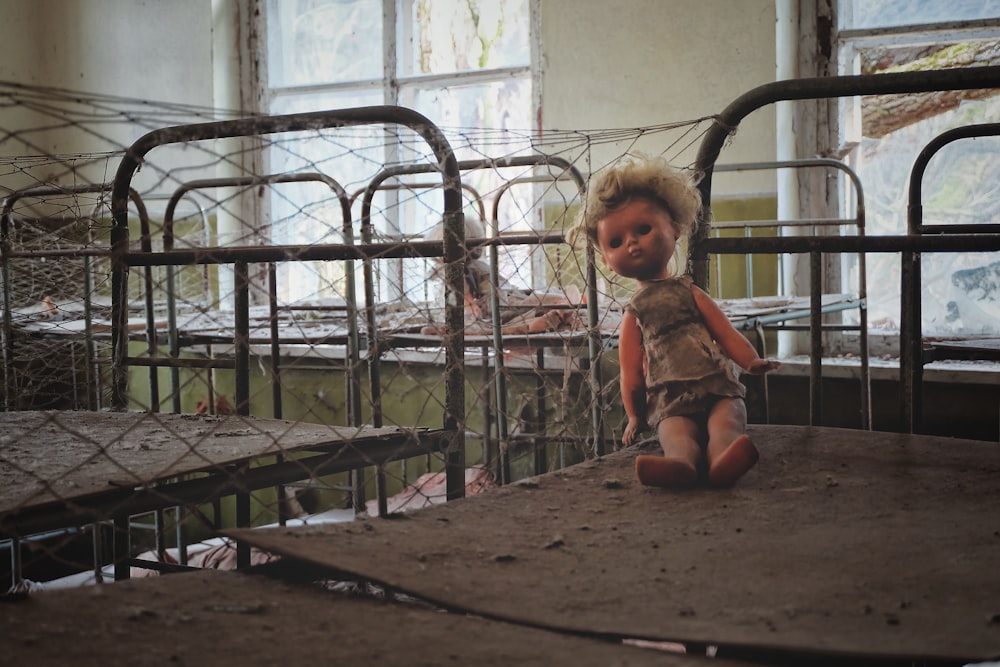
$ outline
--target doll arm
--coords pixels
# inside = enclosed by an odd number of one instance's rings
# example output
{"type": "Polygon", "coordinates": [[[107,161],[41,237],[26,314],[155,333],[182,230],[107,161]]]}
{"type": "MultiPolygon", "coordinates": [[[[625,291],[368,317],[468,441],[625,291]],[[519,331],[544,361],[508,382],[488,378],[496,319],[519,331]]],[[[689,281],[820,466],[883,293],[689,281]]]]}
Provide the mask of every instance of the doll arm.
{"type": "Polygon", "coordinates": [[[752,374],[764,374],[779,367],[781,362],[760,358],[756,350],[750,342],[732,326],[728,318],[722,311],[714,300],[703,290],[692,284],[692,291],[695,301],[712,336],[731,359],[742,368],[752,374]]]}
{"type": "Polygon", "coordinates": [[[641,343],[641,335],[635,315],[626,311],[622,319],[619,340],[620,386],[624,409],[629,421],[622,436],[623,446],[631,446],[636,440],[637,435],[646,429],[646,389],[644,371],[644,354],[641,343]]]}

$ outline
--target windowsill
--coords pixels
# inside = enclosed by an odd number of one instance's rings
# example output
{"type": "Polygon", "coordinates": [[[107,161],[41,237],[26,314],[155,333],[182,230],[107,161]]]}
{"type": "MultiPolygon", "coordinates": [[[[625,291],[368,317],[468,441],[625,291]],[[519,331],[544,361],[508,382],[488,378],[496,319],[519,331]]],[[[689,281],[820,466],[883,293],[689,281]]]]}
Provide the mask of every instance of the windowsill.
{"type": "MultiPolygon", "coordinates": [[[[304,368],[303,362],[310,362],[343,364],[347,358],[347,348],[341,345],[315,345],[290,344],[281,346],[281,358],[295,360],[283,365],[283,371],[304,368]]],[[[416,364],[431,366],[444,366],[445,353],[441,347],[416,348],[401,348],[385,349],[379,358],[385,363],[416,364]]],[[[545,354],[545,370],[553,372],[564,372],[568,365],[572,371],[583,371],[579,360],[586,355],[586,348],[573,348],[577,352],[568,354],[561,348],[553,348],[559,351],[545,354]]],[[[537,370],[536,350],[510,349],[504,353],[504,366],[510,370],[537,370]]],[[[474,367],[493,366],[492,355],[484,357],[480,348],[468,348],[465,352],[465,366],[474,367]]],[[[211,356],[215,358],[233,358],[235,349],[232,345],[217,345],[213,347],[211,356]]],[[[272,351],[268,345],[250,345],[251,358],[269,359],[272,351]]],[[[209,356],[205,346],[192,346],[184,350],[202,356],[209,356]]],[[[367,363],[366,354],[362,351],[361,362],[367,363]]]]}
{"type": "MultiPolygon", "coordinates": [[[[925,365],[923,370],[924,382],[996,385],[1000,374],[1000,363],[989,361],[970,361],[944,360],[925,365]]],[[[861,363],[859,357],[823,357],[822,372],[824,377],[844,379],[860,379],[861,363]]],[[[872,357],[869,361],[870,379],[875,380],[898,381],[900,377],[899,360],[895,357],[872,357]]],[[[810,373],[810,359],[806,354],[780,359],[782,366],[770,375],[796,377],[808,377],[810,373]]]]}
{"type": "MultiPolygon", "coordinates": [[[[924,365],[924,382],[997,385],[1000,375],[1000,363],[991,361],[971,361],[943,360],[924,365]]],[[[316,347],[300,345],[283,346],[282,355],[297,360],[285,368],[294,368],[302,361],[312,360],[325,363],[343,363],[347,350],[341,346],[316,347]]],[[[383,353],[383,361],[391,363],[413,363],[432,366],[443,364],[444,354],[440,348],[428,349],[403,349],[389,350],[383,353]]],[[[831,378],[856,380],[860,378],[860,358],[851,356],[823,357],[822,376],[831,378]]],[[[869,368],[871,380],[896,382],[900,379],[898,357],[883,355],[870,357],[869,368]]],[[[769,375],[792,377],[808,377],[810,373],[810,358],[806,355],[798,355],[779,359],[783,365],[769,375]]],[[[568,362],[573,371],[583,371],[576,356],[560,353],[545,355],[546,369],[550,371],[564,371],[568,362]]],[[[535,354],[514,353],[505,356],[505,366],[511,370],[533,370],[536,366],[535,354]]],[[[468,350],[464,361],[468,367],[481,367],[485,361],[478,350],[468,350]]],[[[267,358],[271,352],[267,346],[255,346],[250,350],[253,356],[267,358]]],[[[232,354],[232,349],[218,346],[214,350],[216,357],[232,354]]]]}

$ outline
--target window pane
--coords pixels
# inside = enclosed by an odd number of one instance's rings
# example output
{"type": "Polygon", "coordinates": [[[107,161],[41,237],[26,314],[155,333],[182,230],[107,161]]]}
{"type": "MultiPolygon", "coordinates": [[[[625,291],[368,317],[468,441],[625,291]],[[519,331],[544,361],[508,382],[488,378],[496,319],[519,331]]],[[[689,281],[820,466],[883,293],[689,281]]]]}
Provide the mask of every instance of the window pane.
{"type": "MultiPolygon", "coordinates": [[[[303,171],[319,171],[334,177],[346,188],[366,183],[375,169],[383,164],[385,139],[382,126],[377,124],[325,131],[319,139],[314,133],[278,135],[269,156],[272,173],[285,173],[303,171]]],[[[381,90],[362,92],[357,91],[306,95],[285,95],[277,97],[272,103],[271,109],[274,115],[381,105],[381,90]]]]}
{"type": "MultiPolygon", "coordinates": [[[[474,159],[482,156],[481,147],[469,146],[470,141],[477,131],[486,128],[499,133],[504,130],[526,131],[532,127],[532,96],[530,79],[512,77],[493,82],[464,85],[455,85],[444,88],[416,86],[402,86],[400,92],[400,103],[425,115],[447,134],[459,159],[474,159]]],[[[499,150],[511,150],[509,145],[499,150]]],[[[514,132],[515,137],[525,134],[514,132]]]]}
{"type": "Polygon", "coordinates": [[[528,0],[405,0],[401,0],[398,41],[399,72],[401,76],[448,73],[530,65],[529,17],[528,0]]]}
{"type": "MultiPolygon", "coordinates": [[[[450,87],[446,89],[414,86],[402,87],[401,102],[434,120],[446,136],[459,160],[479,160],[485,157],[496,158],[531,153],[530,134],[525,128],[531,128],[531,83],[529,79],[510,78],[490,83],[450,87]]],[[[469,219],[490,218],[498,191],[503,183],[519,174],[501,173],[494,169],[464,171],[461,182],[474,193],[464,212],[469,219]]],[[[531,187],[520,187],[505,191],[497,220],[499,233],[525,233],[538,224],[539,216],[531,187]]],[[[501,251],[499,270],[503,281],[521,287],[533,285],[529,246],[512,246],[501,251]]],[[[403,217],[416,223],[409,231],[416,234],[425,233],[428,219],[408,214],[403,217]]],[[[406,285],[408,289],[417,289],[423,278],[416,273],[406,285]]],[[[527,167],[522,175],[528,175],[532,170],[527,167]]],[[[492,222],[484,220],[484,226],[492,222]]]]}
{"type": "MultiPolygon", "coordinates": [[[[273,144],[269,152],[269,169],[270,173],[318,172],[335,179],[351,196],[363,187],[385,161],[385,134],[382,125],[375,125],[325,130],[319,133],[287,133],[273,136],[273,144]]],[[[278,245],[302,245],[345,242],[343,213],[339,199],[326,184],[315,182],[284,183],[271,189],[271,242],[278,245]]],[[[344,262],[292,262],[278,264],[279,297],[284,301],[325,298],[346,298],[344,262]]],[[[271,103],[274,114],[298,113],[328,109],[341,109],[381,104],[381,90],[362,92],[280,96],[271,103]]]]}
{"type": "MultiPolygon", "coordinates": [[[[530,141],[495,143],[505,129],[517,129],[516,137],[528,137],[533,126],[529,0],[396,0],[395,26],[387,26],[396,37],[397,71],[403,83],[383,80],[384,32],[381,0],[268,0],[268,84],[279,91],[268,110],[276,114],[376,105],[391,99],[424,114],[447,135],[459,160],[517,154],[530,150],[530,141]],[[406,83],[406,76],[441,75],[421,87],[406,83]],[[493,83],[480,73],[473,84],[464,74],[500,68],[493,83]],[[513,77],[508,68],[525,68],[513,77]],[[305,91],[288,90],[300,86],[310,86],[305,91]]],[[[398,132],[380,125],[284,137],[269,150],[270,173],[318,171],[337,179],[354,196],[389,165],[429,161],[426,143],[408,130],[398,132]]],[[[336,201],[318,184],[285,184],[271,193],[272,243],[303,244],[340,241],[341,215],[336,201]]],[[[388,180],[371,201],[371,221],[377,239],[420,238],[441,220],[443,194],[432,178],[395,179],[388,180]]],[[[434,260],[407,260],[380,262],[376,299],[426,301],[436,283],[427,279],[434,260]]],[[[343,289],[341,270],[292,262],[279,267],[283,298],[310,298],[340,294],[343,289]]],[[[463,176],[469,218],[486,217],[484,198],[474,194],[497,189],[498,175],[487,171],[463,176]]],[[[503,224],[506,230],[527,228],[536,219],[529,187],[505,195],[504,208],[517,214],[503,224]]],[[[356,219],[360,213],[360,197],[352,209],[356,219]]],[[[515,274],[512,259],[505,262],[515,274]]]]}
{"type": "Polygon", "coordinates": [[[267,0],[268,74],[272,88],[378,79],[383,77],[382,13],[380,3],[369,0],[267,0]]]}
{"type": "MultiPolygon", "coordinates": [[[[951,128],[994,120],[1000,112],[1000,97],[987,89],[929,94],[866,96],[858,98],[861,124],[848,133],[848,139],[858,142],[855,167],[865,186],[867,233],[874,235],[905,235],[909,173],[918,154],[935,136],[951,128]]],[[[922,331],[932,335],[978,334],[999,332],[1000,314],[987,282],[999,266],[997,253],[965,253],[959,256],[940,253],[922,254],[922,331]]],[[[982,223],[994,221],[998,210],[990,203],[988,174],[998,173],[1000,156],[996,140],[980,139],[955,142],[934,157],[924,175],[922,193],[925,224],[982,223]]],[[[886,71],[914,71],[993,64],[1000,39],[996,29],[985,27],[973,37],[959,33],[919,33],[891,39],[845,40],[842,44],[841,74],[873,74],[886,71]]],[[[945,3],[932,0],[883,1],[871,0],[840,0],[838,9],[841,27],[865,29],[1000,18],[1000,0],[960,0],[945,3]]],[[[874,327],[891,331],[900,328],[900,258],[897,254],[873,253],[868,255],[869,320],[874,327]]]]}
{"type": "MultiPolygon", "coordinates": [[[[1000,96],[991,99],[965,102],[962,106],[901,128],[879,139],[862,139],[857,172],[865,185],[867,233],[873,235],[897,235],[907,233],[906,217],[910,170],[922,148],[936,136],[951,128],[990,121],[1000,113],[1000,96]]],[[[1000,330],[1000,304],[995,295],[1000,262],[999,253],[971,252],[955,255],[928,252],[922,254],[922,324],[924,335],[995,334],[1000,330]]],[[[995,195],[991,176],[1000,172],[1000,139],[992,137],[954,141],[933,156],[922,179],[921,201],[924,224],[992,224],[1000,218],[1000,202],[995,195]]],[[[877,327],[897,329],[899,316],[900,259],[897,254],[873,253],[868,255],[869,319],[877,327]]]]}
{"type": "Polygon", "coordinates": [[[951,0],[946,2],[939,0],[895,0],[888,2],[884,0],[840,0],[839,8],[839,21],[841,29],[863,29],[949,22],[1000,17],[1000,3],[993,0],[951,0]]]}
{"type": "MultiPolygon", "coordinates": [[[[446,89],[415,87],[406,87],[401,90],[401,103],[416,110],[431,119],[445,134],[458,160],[478,160],[486,156],[497,158],[531,152],[530,135],[524,128],[530,128],[531,90],[530,79],[506,79],[498,82],[453,87],[446,89]],[[481,128],[489,128],[491,132],[483,132],[481,128]],[[513,130],[509,135],[503,130],[513,130]]],[[[489,169],[472,171],[462,176],[463,184],[469,186],[483,198],[489,198],[503,181],[500,175],[489,169]]],[[[520,220],[501,231],[526,230],[528,220],[520,220]]],[[[467,215],[480,215],[473,205],[466,208],[467,215]]],[[[491,210],[491,200],[484,203],[486,212],[491,210]]],[[[420,233],[419,228],[405,231],[420,233]]]]}

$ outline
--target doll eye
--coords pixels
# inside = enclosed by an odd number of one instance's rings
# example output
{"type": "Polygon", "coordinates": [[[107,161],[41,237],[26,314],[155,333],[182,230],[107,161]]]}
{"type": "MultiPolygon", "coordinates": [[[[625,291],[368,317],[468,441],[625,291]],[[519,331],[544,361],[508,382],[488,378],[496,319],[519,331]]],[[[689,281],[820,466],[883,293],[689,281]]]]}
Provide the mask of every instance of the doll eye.
{"type": "Polygon", "coordinates": [[[641,224],[638,228],[638,232],[640,235],[644,235],[648,234],[651,230],[651,225],[647,224],[641,224]]]}
{"type": "Polygon", "coordinates": [[[610,240],[608,246],[613,249],[618,248],[622,245],[622,238],[617,237],[610,240]]]}

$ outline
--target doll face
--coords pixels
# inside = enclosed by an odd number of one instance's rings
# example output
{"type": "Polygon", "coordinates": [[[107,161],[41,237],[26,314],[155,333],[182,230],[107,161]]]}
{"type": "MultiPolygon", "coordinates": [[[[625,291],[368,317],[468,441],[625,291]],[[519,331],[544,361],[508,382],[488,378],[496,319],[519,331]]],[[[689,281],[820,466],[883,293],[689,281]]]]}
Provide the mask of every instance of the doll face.
{"type": "Polygon", "coordinates": [[[604,261],[611,270],[624,277],[640,280],[648,280],[668,277],[668,263],[674,254],[679,235],[671,216],[659,203],[644,197],[637,197],[629,201],[600,220],[597,225],[597,239],[604,261]]]}

